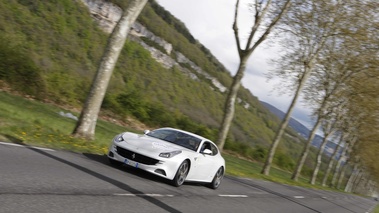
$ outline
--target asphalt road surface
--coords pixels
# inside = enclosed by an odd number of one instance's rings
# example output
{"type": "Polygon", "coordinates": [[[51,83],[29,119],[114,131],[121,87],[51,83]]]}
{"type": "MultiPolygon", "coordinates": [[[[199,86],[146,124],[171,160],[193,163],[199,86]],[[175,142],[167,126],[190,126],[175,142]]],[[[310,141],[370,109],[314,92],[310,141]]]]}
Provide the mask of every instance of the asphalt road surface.
{"type": "Polygon", "coordinates": [[[69,152],[35,148],[0,142],[0,213],[15,212],[47,212],[51,213],[58,212],[111,212],[205,212],[264,213],[268,212],[277,213],[310,213],[319,212],[342,213],[361,213],[370,212],[378,204],[374,200],[353,195],[319,190],[314,190],[255,180],[230,177],[225,177],[219,189],[213,190],[200,184],[189,183],[177,188],[171,185],[166,180],[137,169],[126,167],[116,168],[109,165],[106,156],[73,153],[69,152]]]}

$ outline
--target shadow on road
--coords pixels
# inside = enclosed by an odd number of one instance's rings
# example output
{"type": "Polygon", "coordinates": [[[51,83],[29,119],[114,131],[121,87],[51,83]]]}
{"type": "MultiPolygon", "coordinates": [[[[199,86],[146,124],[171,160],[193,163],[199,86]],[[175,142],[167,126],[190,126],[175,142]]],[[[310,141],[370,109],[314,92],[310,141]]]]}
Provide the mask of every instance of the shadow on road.
{"type": "MultiPolygon", "coordinates": [[[[172,186],[171,182],[167,179],[158,176],[145,171],[137,168],[131,167],[127,165],[122,165],[118,166],[110,164],[107,156],[105,155],[99,155],[88,153],[84,153],[82,154],[91,160],[92,160],[114,168],[120,170],[147,180],[162,183],[164,183],[172,186]]],[[[204,187],[204,183],[192,182],[186,182],[182,185],[187,185],[204,187]]]]}
{"type": "MultiPolygon", "coordinates": [[[[173,208],[162,202],[158,200],[153,197],[146,196],[142,196],[144,193],[124,183],[111,178],[107,176],[74,163],[56,156],[44,151],[30,147],[27,147],[30,149],[40,154],[70,166],[74,168],[82,171],[97,178],[107,182],[119,188],[129,192],[165,210],[169,212],[174,212],[172,213],[181,212],[178,210],[173,208]]],[[[98,162],[107,164],[106,161],[107,161],[106,156],[87,154],[84,155],[87,156],[87,157],[98,162]]]]}
{"type": "Polygon", "coordinates": [[[171,183],[165,179],[147,172],[140,169],[136,168],[126,165],[121,165],[119,166],[110,164],[108,157],[105,155],[100,155],[88,153],[83,153],[83,155],[91,160],[101,163],[107,166],[109,166],[127,173],[140,177],[144,179],[147,179],[151,181],[158,182],[163,182],[169,184],[171,183]]]}

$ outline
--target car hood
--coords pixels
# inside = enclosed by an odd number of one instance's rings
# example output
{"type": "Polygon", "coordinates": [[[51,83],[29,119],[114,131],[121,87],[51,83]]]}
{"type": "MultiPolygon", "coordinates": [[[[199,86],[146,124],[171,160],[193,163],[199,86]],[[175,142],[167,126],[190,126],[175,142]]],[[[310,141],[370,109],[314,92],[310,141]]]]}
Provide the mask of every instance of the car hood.
{"type": "Polygon", "coordinates": [[[132,150],[152,153],[157,152],[167,152],[186,149],[184,147],[159,139],[155,138],[145,135],[138,134],[126,132],[122,136],[124,140],[123,142],[119,143],[119,145],[124,146],[129,149],[133,149],[132,150]]]}

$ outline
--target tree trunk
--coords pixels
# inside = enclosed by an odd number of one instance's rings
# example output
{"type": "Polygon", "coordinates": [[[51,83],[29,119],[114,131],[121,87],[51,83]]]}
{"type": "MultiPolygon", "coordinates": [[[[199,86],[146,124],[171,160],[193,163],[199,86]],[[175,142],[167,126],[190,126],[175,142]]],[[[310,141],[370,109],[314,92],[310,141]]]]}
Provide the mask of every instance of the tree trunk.
{"type": "Polygon", "coordinates": [[[357,188],[359,184],[362,180],[364,174],[363,170],[360,170],[356,176],[354,181],[352,185],[352,189],[351,192],[354,192],[352,193],[356,192],[357,188]]]}
{"type": "Polygon", "coordinates": [[[352,173],[351,173],[347,183],[345,187],[345,191],[344,189],[345,192],[350,192],[352,191],[352,187],[356,177],[357,176],[359,172],[358,168],[358,164],[355,164],[352,173]]]}
{"type": "Polygon", "coordinates": [[[322,186],[325,187],[326,185],[327,180],[331,170],[332,170],[335,157],[336,157],[341,147],[340,145],[341,145],[343,140],[342,139],[342,135],[340,139],[340,140],[331,157],[330,158],[327,168],[326,173],[325,171],[324,176],[322,182],[322,186]]]}
{"type": "Polygon", "coordinates": [[[345,188],[345,190],[343,191],[347,192],[351,192],[351,190],[356,173],[357,175],[358,169],[358,164],[356,164],[358,163],[354,164],[354,166],[353,170],[350,175],[349,180],[348,178],[345,188]]]}
{"type": "Polygon", "coordinates": [[[324,151],[326,145],[328,141],[329,136],[333,134],[335,132],[333,131],[332,131],[325,135],[325,138],[324,136],[323,141],[318,151],[316,160],[315,165],[315,166],[310,182],[313,186],[314,185],[316,181],[320,166],[321,166],[322,160],[322,155],[324,151]]]}
{"type": "Polygon", "coordinates": [[[98,116],[108,85],[110,79],[119,56],[131,27],[134,22],[144,7],[148,0],[132,0],[129,5],[124,11],[121,17],[108,40],[108,44],[102,57],[99,67],[92,83],[91,88],[84,105],[79,119],[73,132],[73,136],[93,140],[95,136],[95,129],[98,116]]]}
{"type": "Polygon", "coordinates": [[[231,86],[225,103],[224,114],[222,122],[219,130],[217,142],[217,143],[221,153],[222,152],[228,132],[234,116],[235,110],[235,102],[237,97],[238,91],[240,87],[242,78],[243,78],[246,67],[246,64],[249,56],[247,55],[245,56],[241,56],[240,64],[237,72],[233,79],[233,82],[231,86]]]}
{"type": "Polygon", "coordinates": [[[342,185],[342,182],[345,176],[346,169],[348,165],[346,161],[346,164],[344,164],[340,172],[339,177],[337,183],[337,189],[340,189],[342,185]]]}
{"type": "Polygon", "coordinates": [[[337,179],[337,177],[339,173],[341,164],[343,159],[346,155],[346,153],[348,149],[349,145],[347,143],[346,146],[345,146],[343,151],[336,164],[333,176],[331,183],[331,187],[335,187],[337,179]]]}
{"type": "Polygon", "coordinates": [[[302,153],[300,158],[299,159],[295,170],[291,178],[292,180],[297,181],[298,181],[298,176],[299,178],[303,166],[307,157],[310,147],[315,135],[318,128],[320,124],[320,118],[318,118],[315,124],[305,145],[302,153]]]}
{"type": "Polygon", "coordinates": [[[276,133],[274,140],[270,147],[265,163],[261,172],[261,173],[265,175],[269,175],[270,171],[271,165],[273,161],[276,149],[279,144],[281,138],[284,133],[290,119],[295,106],[302,90],[307,80],[310,75],[310,70],[309,70],[305,72],[304,72],[302,76],[299,80],[299,84],[298,86],[295,94],[284,118],[281,123],[280,127],[276,133]]]}

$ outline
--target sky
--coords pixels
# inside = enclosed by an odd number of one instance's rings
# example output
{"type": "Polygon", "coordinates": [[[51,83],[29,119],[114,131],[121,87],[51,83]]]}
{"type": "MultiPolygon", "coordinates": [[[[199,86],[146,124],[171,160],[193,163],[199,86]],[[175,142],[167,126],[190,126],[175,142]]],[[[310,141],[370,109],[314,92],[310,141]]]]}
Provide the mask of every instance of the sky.
{"type": "MultiPolygon", "coordinates": [[[[236,72],[239,64],[239,59],[232,25],[234,20],[235,0],[156,0],[158,3],[173,15],[184,23],[194,37],[202,44],[211,51],[214,56],[230,71],[233,76],[236,72]]],[[[268,103],[285,112],[286,112],[293,97],[286,95],[280,95],[274,85],[281,81],[277,79],[268,80],[265,74],[269,72],[272,68],[269,64],[269,60],[278,55],[279,50],[278,46],[269,41],[270,45],[266,42],[259,46],[250,57],[246,71],[242,83],[244,87],[250,90],[252,94],[260,100],[268,103]]],[[[238,21],[238,25],[242,41],[248,37],[254,19],[247,6],[248,0],[241,0],[238,21]]],[[[292,116],[300,122],[310,128],[311,124],[309,115],[310,111],[300,101],[296,106],[292,116]]]]}

